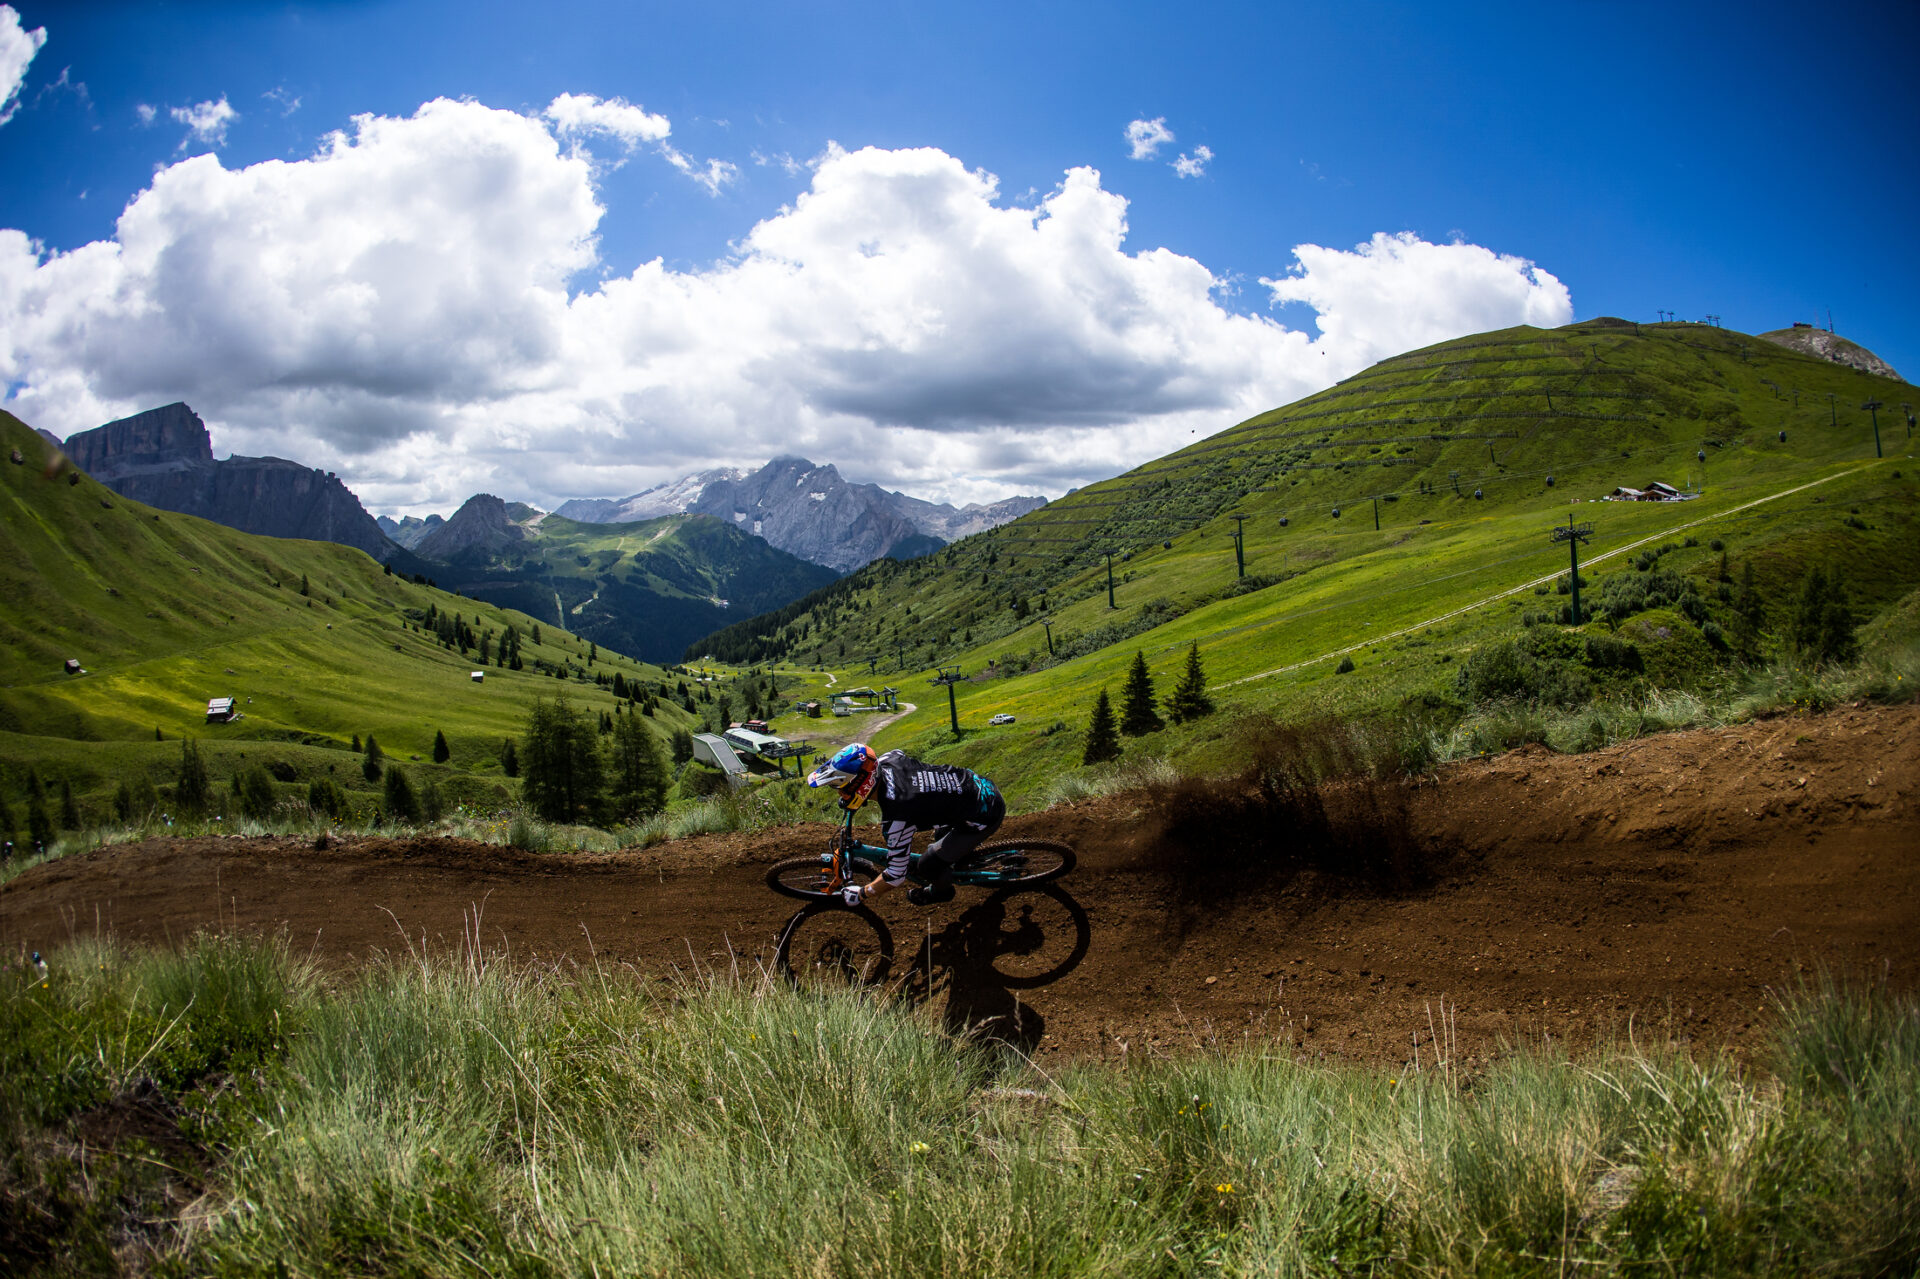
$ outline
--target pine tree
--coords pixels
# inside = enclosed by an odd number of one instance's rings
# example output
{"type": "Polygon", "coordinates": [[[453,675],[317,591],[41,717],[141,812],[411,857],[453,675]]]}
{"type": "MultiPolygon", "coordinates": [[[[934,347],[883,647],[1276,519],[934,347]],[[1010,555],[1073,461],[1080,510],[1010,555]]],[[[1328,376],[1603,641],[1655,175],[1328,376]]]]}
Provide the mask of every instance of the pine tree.
{"type": "Polygon", "coordinates": [[[539,816],[548,821],[591,822],[598,818],[604,801],[605,773],[597,733],[562,691],[552,702],[537,699],[530,712],[525,739],[523,794],[539,816]]]}
{"type": "Polygon", "coordinates": [[[1123,689],[1123,699],[1119,731],[1128,736],[1137,736],[1160,730],[1165,726],[1155,707],[1155,693],[1142,651],[1137,650],[1123,689]]]}
{"type": "Polygon", "coordinates": [[[1787,640],[1790,649],[1800,660],[1812,663],[1846,662],[1858,654],[1858,644],[1844,586],[1837,573],[1831,576],[1815,565],[1809,569],[1803,581],[1788,628],[1787,640]]]}
{"type": "Polygon", "coordinates": [[[16,818],[10,806],[6,801],[4,795],[0,795],[0,843],[10,841],[16,829],[16,818]]]}
{"type": "Polygon", "coordinates": [[[513,738],[508,738],[503,740],[500,760],[504,774],[510,778],[517,778],[519,774],[519,762],[517,746],[513,738]]]}
{"type": "Polygon", "coordinates": [[[362,772],[368,782],[380,780],[384,753],[373,735],[369,734],[366,739],[362,772]]]}
{"type": "Polygon", "coordinates": [[[37,794],[30,794],[28,802],[27,822],[29,838],[39,851],[45,851],[54,842],[55,832],[53,823],[47,812],[44,797],[37,794]]]}
{"type": "Polygon", "coordinates": [[[359,735],[356,733],[352,735],[351,744],[352,751],[357,754],[362,752],[362,743],[359,735]]]}
{"type": "Polygon", "coordinates": [[[1766,625],[1766,606],[1756,586],[1753,562],[1749,560],[1744,563],[1741,583],[1732,600],[1734,612],[1732,623],[1734,646],[1741,655],[1749,660],[1758,659],[1760,636],[1766,625]]]}
{"type": "Polygon", "coordinates": [[[1107,690],[1102,687],[1089,722],[1082,764],[1094,764],[1118,757],[1121,750],[1113,712],[1107,690]]]}
{"type": "Polygon", "coordinates": [[[183,740],[181,760],[175,791],[175,806],[184,817],[202,816],[210,810],[212,802],[212,789],[205,763],[192,740],[183,740]]]}
{"type": "Polygon", "coordinates": [[[671,737],[671,759],[676,764],[683,764],[691,760],[693,755],[693,742],[692,735],[687,729],[681,728],[674,731],[671,737]]]}
{"type": "Polygon", "coordinates": [[[432,750],[432,759],[437,763],[446,763],[450,758],[450,749],[443,732],[437,729],[432,750]]]}
{"type": "Polygon", "coordinates": [[[1185,673],[1168,703],[1168,711],[1176,723],[1184,723],[1211,714],[1216,706],[1208,695],[1206,679],[1201,663],[1196,640],[1190,646],[1185,673]]]}
{"type": "Polygon", "coordinates": [[[621,718],[614,734],[613,747],[613,803],[616,814],[623,819],[632,820],[654,814],[663,806],[670,779],[654,735],[640,717],[628,715],[621,718]]]}

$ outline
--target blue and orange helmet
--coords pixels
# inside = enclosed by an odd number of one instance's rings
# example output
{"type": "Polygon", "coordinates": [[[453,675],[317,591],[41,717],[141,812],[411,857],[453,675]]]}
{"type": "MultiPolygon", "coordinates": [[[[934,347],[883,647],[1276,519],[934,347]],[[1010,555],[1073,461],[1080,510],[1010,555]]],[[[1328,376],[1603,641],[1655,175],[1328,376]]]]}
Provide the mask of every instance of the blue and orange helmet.
{"type": "Polygon", "coordinates": [[[831,786],[841,790],[843,807],[858,808],[870,792],[877,774],[877,755],[864,743],[853,743],[844,747],[807,777],[809,787],[831,786]]]}

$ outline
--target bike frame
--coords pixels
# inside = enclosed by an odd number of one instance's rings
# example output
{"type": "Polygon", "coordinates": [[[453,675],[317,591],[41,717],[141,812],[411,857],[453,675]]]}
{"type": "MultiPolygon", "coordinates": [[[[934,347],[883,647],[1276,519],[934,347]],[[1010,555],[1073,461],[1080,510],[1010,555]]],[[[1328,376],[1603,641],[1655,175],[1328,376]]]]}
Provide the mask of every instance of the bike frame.
{"type": "MultiPolygon", "coordinates": [[[[841,830],[835,836],[828,852],[821,859],[831,867],[829,891],[836,891],[849,882],[847,864],[850,859],[864,862],[883,872],[891,856],[889,848],[861,843],[853,834],[854,811],[845,812],[841,830]]],[[[997,856],[991,866],[966,869],[965,862],[952,868],[951,883],[960,886],[997,887],[1016,878],[1025,869],[1024,854],[1008,853],[997,856]]],[[[927,855],[913,852],[909,858],[906,878],[911,883],[925,885],[931,880],[920,872],[927,855]]]]}

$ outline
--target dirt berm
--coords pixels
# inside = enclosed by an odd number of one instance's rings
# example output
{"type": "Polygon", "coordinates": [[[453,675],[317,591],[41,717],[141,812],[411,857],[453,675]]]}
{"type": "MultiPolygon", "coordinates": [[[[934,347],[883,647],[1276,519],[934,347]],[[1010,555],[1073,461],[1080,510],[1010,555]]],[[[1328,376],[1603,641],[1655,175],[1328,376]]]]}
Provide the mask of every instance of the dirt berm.
{"type": "MultiPolygon", "coordinates": [[[[1535,748],[1455,766],[1386,800],[1408,863],[1388,878],[1291,863],[1221,871],[1235,850],[1181,831],[1180,796],[1127,794],[1009,820],[1007,832],[1072,841],[1082,860],[1058,891],[987,899],[977,890],[930,912],[891,896],[881,906],[897,941],[896,972],[955,1024],[982,1025],[1036,1053],[1111,1058],[1250,1038],[1291,1042],[1308,1055],[1398,1062],[1429,1053],[1434,1029],[1467,1067],[1514,1042],[1632,1034],[1642,1043],[1751,1044],[1767,1018],[1770,996],[1818,967],[1914,986],[1920,955],[1920,706],[1771,719],[1724,730],[1669,734],[1574,757],[1535,748]]],[[[527,961],[629,965],[653,979],[692,969],[762,966],[795,903],[768,892],[761,877],[770,862],[823,847],[825,825],[702,837],[649,850],[590,855],[538,855],[450,839],[351,839],[321,851],[298,839],[199,838],[116,846],[37,867],[0,888],[0,945],[45,949],[96,928],[129,940],[165,943],[205,926],[282,931],[330,966],[349,966],[369,952],[458,945],[475,932],[488,949],[527,961]]]]}

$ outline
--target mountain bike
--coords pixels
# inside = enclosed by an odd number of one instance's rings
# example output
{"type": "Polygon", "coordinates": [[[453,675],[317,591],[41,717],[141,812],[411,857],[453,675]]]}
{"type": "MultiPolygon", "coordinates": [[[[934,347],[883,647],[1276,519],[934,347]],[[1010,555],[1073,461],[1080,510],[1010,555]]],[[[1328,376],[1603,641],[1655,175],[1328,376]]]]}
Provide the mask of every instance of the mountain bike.
{"type": "MultiPolygon", "coordinates": [[[[767,871],[766,882],[775,892],[806,901],[837,900],[841,889],[851,883],[867,884],[880,875],[891,854],[886,847],[862,843],[852,834],[853,812],[848,812],[825,853],[782,860],[767,871]]],[[[951,869],[953,886],[996,889],[1017,885],[1035,885],[1056,880],[1073,869],[1078,857],[1071,845],[1048,840],[1025,838],[984,841],[951,869]]],[[[931,882],[923,870],[928,855],[916,853],[909,856],[907,881],[921,886],[931,882]]]]}
{"type": "MultiPolygon", "coordinates": [[[[879,876],[890,855],[888,848],[862,843],[853,835],[850,811],[824,854],[783,860],[768,870],[766,881],[774,891],[809,903],[788,921],[776,944],[775,967],[795,986],[872,986],[886,981],[893,961],[893,939],[884,921],[867,906],[847,906],[838,894],[849,883],[866,884],[879,876]]],[[[1040,839],[1007,839],[984,842],[951,869],[951,882],[957,887],[979,887],[994,891],[1050,884],[1074,868],[1078,856],[1069,844],[1040,839]]],[[[913,854],[908,861],[907,881],[925,885],[931,878],[923,872],[926,854],[913,854]]]]}

